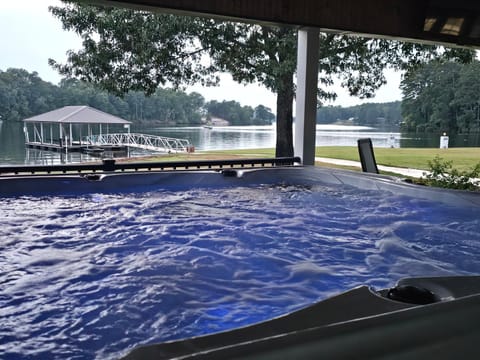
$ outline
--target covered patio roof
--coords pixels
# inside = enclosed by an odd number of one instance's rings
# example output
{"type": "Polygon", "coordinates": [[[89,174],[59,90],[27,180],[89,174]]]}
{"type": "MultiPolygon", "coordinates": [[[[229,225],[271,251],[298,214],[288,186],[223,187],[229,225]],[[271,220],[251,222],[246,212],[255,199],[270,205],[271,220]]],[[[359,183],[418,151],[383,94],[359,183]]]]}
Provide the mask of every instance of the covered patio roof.
{"type": "Polygon", "coordinates": [[[131,122],[96,109],[88,106],[67,106],[22,120],[26,123],[46,123],[69,124],[131,124],[131,122]]]}
{"type": "Polygon", "coordinates": [[[83,0],[79,0],[87,3],[122,6],[128,6],[172,13],[209,16],[274,24],[283,24],[302,27],[311,27],[344,33],[353,33],[397,39],[410,40],[435,44],[441,43],[451,45],[470,46],[476,48],[480,48],[480,2],[470,0],[234,0],[83,0]]]}

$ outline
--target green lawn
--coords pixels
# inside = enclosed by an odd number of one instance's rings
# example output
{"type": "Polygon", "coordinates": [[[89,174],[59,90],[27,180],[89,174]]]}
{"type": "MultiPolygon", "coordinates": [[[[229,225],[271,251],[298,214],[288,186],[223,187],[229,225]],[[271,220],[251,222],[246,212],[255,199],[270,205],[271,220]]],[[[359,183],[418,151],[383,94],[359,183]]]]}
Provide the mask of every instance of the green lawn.
{"type": "MultiPolygon", "coordinates": [[[[428,162],[437,155],[446,160],[451,160],[454,167],[460,170],[465,170],[474,167],[480,160],[480,148],[451,148],[447,149],[417,148],[406,148],[402,149],[396,148],[375,148],[374,150],[376,159],[378,164],[389,166],[400,167],[413,168],[425,170],[429,169],[428,162]]],[[[151,157],[143,160],[148,161],[181,161],[209,159],[212,160],[218,159],[237,158],[274,157],[275,152],[273,148],[263,149],[230,150],[198,152],[193,154],[173,154],[151,157]]],[[[358,150],[356,146],[332,146],[328,147],[316,147],[316,156],[321,157],[359,161],[358,150]]]]}
{"type": "MultiPolygon", "coordinates": [[[[429,169],[428,161],[430,161],[437,155],[445,160],[452,161],[454,167],[460,170],[465,170],[475,166],[480,160],[480,148],[451,148],[447,149],[427,148],[375,148],[374,152],[378,164],[389,166],[411,168],[425,170],[429,169]]],[[[316,147],[316,156],[321,157],[359,161],[358,148],[355,146],[328,146],[326,147],[316,147]]],[[[249,149],[247,150],[235,150],[211,152],[204,153],[215,155],[226,154],[247,157],[274,157],[274,149],[249,149]]]]}
{"type": "Polygon", "coordinates": [[[158,155],[148,156],[140,158],[135,158],[123,159],[123,161],[150,161],[154,162],[173,161],[184,161],[207,160],[237,159],[246,158],[270,158],[274,157],[275,151],[272,147],[267,149],[258,149],[236,150],[201,151],[193,153],[175,153],[158,155]]]}
{"type": "MultiPolygon", "coordinates": [[[[421,148],[375,148],[374,151],[376,160],[378,164],[389,166],[422,169],[426,170],[429,169],[428,162],[438,155],[440,157],[445,160],[452,161],[453,166],[460,170],[465,170],[471,168],[480,162],[480,148],[455,148],[443,149],[421,148]]],[[[339,146],[332,146],[328,147],[316,147],[316,157],[324,157],[359,161],[359,156],[357,147],[339,146]]]]}

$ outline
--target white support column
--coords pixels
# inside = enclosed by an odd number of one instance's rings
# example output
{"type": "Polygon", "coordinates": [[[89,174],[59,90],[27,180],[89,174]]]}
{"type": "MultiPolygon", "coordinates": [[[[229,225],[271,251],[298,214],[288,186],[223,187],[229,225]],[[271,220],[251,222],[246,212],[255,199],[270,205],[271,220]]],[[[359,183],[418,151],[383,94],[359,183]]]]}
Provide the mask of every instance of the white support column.
{"type": "Polygon", "coordinates": [[[318,74],[319,31],[319,29],[313,28],[306,28],[298,30],[297,78],[296,107],[294,153],[301,158],[304,165],[314,165],[315,161],[316,116],[317,108],[318,74]]]}
{"type": "Polygon", "coordinates": [[[40,126],[40,137],[41,137],[40,141],[43,145],[44,141],[44,131],[43,124],[41,121],[40,126]]]}
{"type": "Polygon", "coordinates": [[[73,146],[73,142],[72,135],[73,135],[72,130],[72,125],[70,122],[69,127],[69,138],[70,136],[69,142],[71,148],[73,146]]]}
{"type": "Polygon", "coordinates": [[[30,141],[28,129],[28,123],[24,122],[24,126],[23,129],[26,143],[29,143],[30,141]]]}
{"type": "Polygon", "coordinates": [[[38,132],[37,125],[38,124],[34,123],[34,142],[38,142],[40,141],[36,141],[38,140],[36,139],[40,137],[38,132]]]}

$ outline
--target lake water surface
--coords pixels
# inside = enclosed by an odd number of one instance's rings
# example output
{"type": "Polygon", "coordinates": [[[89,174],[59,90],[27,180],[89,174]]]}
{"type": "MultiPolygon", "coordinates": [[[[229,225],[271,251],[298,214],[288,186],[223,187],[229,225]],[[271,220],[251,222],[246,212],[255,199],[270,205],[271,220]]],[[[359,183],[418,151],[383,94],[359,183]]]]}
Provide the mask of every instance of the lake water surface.
{"type": "MultiPolygon", "coordinates": [[[[177,138],[188,139],[197,151],[210,150],[269,148],[275,147],[276,134],[274,125],[270,126],[236,126],[206,128],[202,127],[143,127],[133,126],[132,132],[136,132],[177,138]]],[[[371,138],[375,147],[439,147],[439,137],[435,135],[415,134],[402,134],[398,132],[381,129],[357,126],[325,125],[317,125],[316,136],[316,146],[356,146],[358,138],[371,138]]],[[[21,123],[5,123],[0,123],[0,164],[54,164],[98,160],[87,155],[75,153],[67,155],[53,152],[25,149],[23,132],[21,123]]],[[[456,136],[450,138],[450,147],[480,146],[480,134],[468,136],[456,136]]],[[[146,154],[137,152],[136,155],[142,155],[146,154]]]]}

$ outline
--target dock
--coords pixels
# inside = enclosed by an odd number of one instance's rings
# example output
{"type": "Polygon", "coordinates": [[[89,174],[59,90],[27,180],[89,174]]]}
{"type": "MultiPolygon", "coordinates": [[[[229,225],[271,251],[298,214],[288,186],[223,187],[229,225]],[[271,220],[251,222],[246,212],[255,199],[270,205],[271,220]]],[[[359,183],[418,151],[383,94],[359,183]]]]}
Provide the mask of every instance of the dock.
{"type": "Polygon", "coordinates": [[[84,137],[80,141],[64,142],[56,141],[58,142],[50,141],[45,142],[39,141],[29,141],[25,143],[28,148],[50,151],[61,152],[80,152],[95,156],[102,156],[106,154],[128,154],[129,148],[136,148],[154,152],[165,153],[192,152],[193,147],[188,140],[137,133],[116,133],[112,134],[91,135],[84,137]]]}
{"type": "Polygon", "coordinates": [[[137,148],[150,151],[163,153],[192,152],[193,148],[188,140],[136,133],[130,133],[130,126],[131,122],[87,106],[68,106],[23,120],[24,124],[25,147],[35,149],[67,153],[72,152],[80,152],[99,157],[128,156],[130,148],[137,148]],[[124,130],[124,132],[117,131],[124,130]]]}

